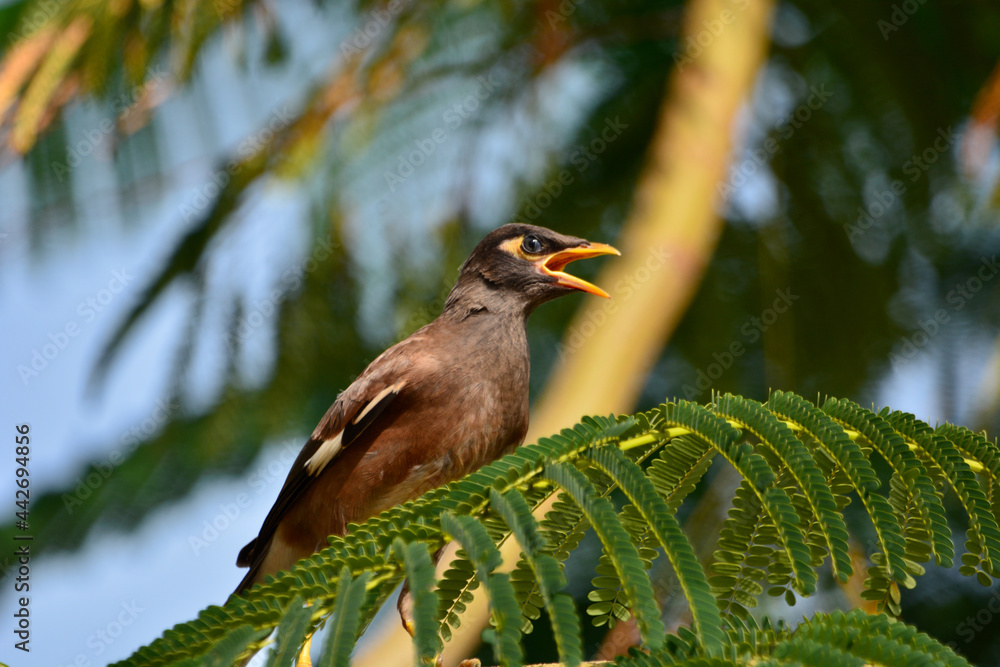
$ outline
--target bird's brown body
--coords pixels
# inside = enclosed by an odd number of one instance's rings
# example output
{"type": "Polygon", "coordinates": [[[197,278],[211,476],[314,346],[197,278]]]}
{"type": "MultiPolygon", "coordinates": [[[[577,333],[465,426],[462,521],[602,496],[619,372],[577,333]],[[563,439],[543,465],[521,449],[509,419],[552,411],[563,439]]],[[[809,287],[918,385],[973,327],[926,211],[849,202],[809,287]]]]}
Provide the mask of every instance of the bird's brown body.
{"type": "MultiPolygon", "coordinates": [[[[512,450],[523,441],[528,425],[528,391],[529,363],[523,323],[512,317],[497,322],[480,312],[464,318],[440,318],[382,354],[339,398],[320,423],[310,442],[321,442],[337,431],[365,405],[365,399],[400,381],[407,384],[379,416],[377,428],[366,429],[302,495],[298,503],[288,511],[274,535],[271,547],[259,570],[263,574],[289,568],[296,561],[325,546],[327,535],[344,533],[348,523],[359,522],[472,471],[512,450]],[[485,355],[473,353],[478,349],[495,350],[495,354],[485,355]]],[[[314,448],[306,447],[296,463],[303,464],[314,448]]]]}
{"type": "Polygon", "coordinates": [[[330,534],[344,534],[349,523],[359,522],[472,471],[512,450],[522,442],[528,429],[529,352],[525,327],[526,319],[536,305],[574,289],[602,293],[595,287],[558,271],[575,256],[563,262],[551,258],[559,254],[589,256],[617,251],[605,246],[525,225],[508,225],[487,237],[468,260],[439,318],[380,355],[335,401],[304,446],[258,536],[240,552],[237,564],[251,567],[236,593],[324,547],[330,534]],[[529,284],[507,278],[519,278],[532,256],[514,248],[510,241],[541,234],[557,250],[534,261],[549,261],[553,267],[531,269],[549,279],[540,280],[529,274],[529,284]],[[497,260],[497,252],[513,256],[514,264],[503,255],[497,260]]]}

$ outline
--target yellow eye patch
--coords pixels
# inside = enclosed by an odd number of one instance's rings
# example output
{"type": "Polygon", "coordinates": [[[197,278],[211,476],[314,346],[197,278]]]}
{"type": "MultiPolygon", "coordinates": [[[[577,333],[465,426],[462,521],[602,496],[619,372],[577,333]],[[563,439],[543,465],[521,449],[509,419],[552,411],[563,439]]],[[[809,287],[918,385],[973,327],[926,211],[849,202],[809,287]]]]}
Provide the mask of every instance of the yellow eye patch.
{"type": "Polygon", "coordinates": [[[501,243],[499,247],[506,252],[517,257],[530,261],[538,260],[538,257],[529,255],[523,251],[522,246],[524,236],[520,236],[515,238],[509,239],[501,243]]]}

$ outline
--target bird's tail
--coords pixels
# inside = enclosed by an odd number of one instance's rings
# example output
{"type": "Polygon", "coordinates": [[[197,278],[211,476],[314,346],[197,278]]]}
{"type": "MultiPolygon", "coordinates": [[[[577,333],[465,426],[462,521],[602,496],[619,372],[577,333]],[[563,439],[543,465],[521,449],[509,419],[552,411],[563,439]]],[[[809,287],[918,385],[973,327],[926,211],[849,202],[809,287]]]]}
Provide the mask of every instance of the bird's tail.
{"type": "Polygon", "coordinates": [[[236,564],[239,567],[249,567],[249,570],[234,591],[233,595],[239,595],[245,592],[254,584],[257,577],[260,566],[260,559],[256,552],[257,538],[254,538],[241,549],[237,557],[236,564]]]}
{"type": "Polygon", "coordinates": [[[254,538],[242,548],[238,554],[236,564],[239,567],[247,567],[252,564],[256,549],[257,538],[254,538]]]}

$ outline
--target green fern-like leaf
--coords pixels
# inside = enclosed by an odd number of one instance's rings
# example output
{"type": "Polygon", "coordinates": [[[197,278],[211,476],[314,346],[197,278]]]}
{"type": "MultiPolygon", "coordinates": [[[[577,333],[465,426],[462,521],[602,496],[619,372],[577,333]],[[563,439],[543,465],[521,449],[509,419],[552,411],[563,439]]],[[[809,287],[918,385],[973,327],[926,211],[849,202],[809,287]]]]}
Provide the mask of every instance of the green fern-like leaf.
{"type": "Polygon", "coordinates": [[[874,554],[863,594],[863,598],[877,601],[880,607],[898,615],[900,597],[894,579],[911,588],[916,584],[914,577],[922,575],[925,569],[919,564],[935,558],[939,564],[950,565],[955,554],[940,493],[935,487],[925,466],[909,447],[902,436],[883,417],[846,399],[828,399],[820,409],[842,425],[849,429],[873,451],[883,458],[893,471],[887,501],[900,526],[905,548],[902,559],[906,574],[901,579],[897,570],[898,560],[893,566],[882,554],[874,554]]]}
{"type": "Polygon", "coordinates": [[[967,547],[970,555],[975,556],[975,564],[963,563],[963,574],[974,575],[979,571],[993,572],[995,565],[1000,565],[1000,532],[986,496],[979,488],[974,475],[958,449],[945,437],[936,433],[927,425],[915,419],[913,415],[894,411],[887,419],[898,432],[915,441],[918,447],[936,467],[941,470],[960,500],[970,519],[970,526],[967,547]]]}
{"type": "Polygon", "coordinates": [[[493,489],[491,493],[491,504],[494,510],[504,518],[521,546],[525,559],[530,565],[551,621],[556,644],[562,664],[575,667],[582,661],[583,652],[579,620],[571,597],[563,592],[566,582],[560,565],[552,556],[544,552],[545,544],[538,525],[526,500],[516,489],[504,495],[493,489]]]}
{"type": "Polygon", "coordinates": [[[360,620],[355,610],[362,607],[366,594],[366,588],[371,576],[369,572],[363,572],[356,578],[352,578],[350,571],[346,566],[339,577],[336,601],[332,617],[332,625],[328,630],[322,655],[316,667],[349,667],[350,657],[358,635],[360,620]]]}
{"type": "MultiPolygon", "coordinates": [[[[711,568],[713,574],[709,580],[723,614],[731,624],[745,621],[749,616],[749,610],[757,605],[757,598],[764,590],[762,583],[765,577],[765,570],[776,562],[775,549],[771,546],[778,543],[777,531],[772,523],[768,521],[759,497],[748,481],[744,480],[737,490],[733,505],[722,528],[711,568]]],[[[782,588],[788,582],[788,571],[781,580],[772,578],[771,583],[782,588]]]]}
{"type": "Polygon", "coordinates": [[[439,614],[441,621],[439,632],[445,641],[450,641],[452,634],[451,630],[460,627],[461,621],[461,615],[473,598],[472,592],[478,588],[479,582],[475,577],[475,569],[463,550],[459,550],[455,558],[443,574],[438,584],[439,614]]]}
{"type": "Polygon", "coordinates": [[[689,427],[695,436],[702,438],[716,448],[743,477],[757,496],[768,516],[767,520],[775,527],[777,540],[791,569],[797,588],[802,594],[810,594],[815,590],[816,576],[811,564],[811,555],[805,544],[798,517],[790,499],[785,491],[771,486],[775,479],[775,474],[764,458],[748,444],[739,442],[741,434],[723,418],[698,405],[684,401],[663,405],[663,419],[667,425],[689,427]]]}
{"type": "Polygon", "coordinates": [[[591,523],[610,557],[621,580],[630,607],[635,617],[644,642],[653,647],[661,645],[664,632],[659,609],[655,599],[650,581],[644,570],[641,558],[615,514],[610,502],[596,494],[592,485],[580,471],[570,465],[561,463],[548,463],[545,468],[546,477],[560,486],[572,497],[591,523]]]}
{"type": "Polygon", "coordinates": [[[642,515],[666,553],[678,577],[681,586],[690,605],[700,643],[709,655],[720,653],[723,640],[722,622],[704,572],[692,548],[666,503],[657,493],[655,488],[636,464],[631,461],[617,448],[601,448],[590,451],[589,459],[610,476],[642,515]]]}
{"type": "Polygon", "coordinates": [[[208,651],[196,659],[191,659],[179,661],[180,667],[230,667],[246,649],[259,633],[252,627],[248,625],[241,625],[224,635],[222,639],[214,643],[208,651]]]}
{"type": "Polygon", "coordinates": [[[834,573],[844,582],[852,572],[847,540],[849,533],[842,517],[839,513],[831,491],[810,452],[802,442],[796,438],[788,426],[757,402],[727,394],[717,400],[716,409],[720,414],[736,420],[747,427],[765,444],[773,451],[795,481],[799,490],[808,501],[809,508],[825,538],[831,554],[834,573]]]}
{"type": "Polygon", "coordinates": [[[290,667],[295,664],[299,649],[305,640],[306,634],[309,629],[312,612],[304,603],[301,598],[295,598],[278,629],[275,649],[267,663],[267,667],[290,667]]]}
{"type": "Polygon", "coordinates": [[[880,588],[872,589],[879,598],[887,597],[889,583],[894,580],[910,584],[912,580],[905,562],[906,546],[900,523],[887,500],[875,492],[881,485],[863,449],[851,439],[842,426],[825,413],[804,399],[793,394],[777,391],[771,394],[767,406],[779,416],[789,421],[811,437],[841,469],[858,495],[873,523],[885,566],[877,568],[877,576],[869,578],[869,584],[878,584],[880,588]]]}
{"type": "MultiPolygon", "coordinates": [[[[809,640],[837,649],[863,660],[865,664],[897,665],[901,667],[919,664],[953,667],[971,667],[968,662],[961,658],[950,649],[911,627],[890,619],[883,614],[869,615],[859,609],[848,613],[834,612],[828,615],[820,613],[810,621],[796,628],[793,635],[796,639],[809,640]]],[[[774,655],[780,658],[783,652],[779,643],[774,655]]]]}
{"type": "Polygon", "coordinates": [[[426,545],[418,542],[407,543],[398,538],[393,544],[392,550],[395,557],[403,563],[413,601],[412,612],[412,632],[418,662],[431,664],[442,648],[438,633],[438,620],[437,615],[438,601],[433,589],[435,581],[434,567],[426,545]]]}
{"type": "Polygon", "coordinates": [[[672,439],[664,445],[657,457],[650,465],[646,473],[659,494],[663,497],[671,513],[675,513],[685,498],[693,491],[712,463],[716,451],[704,440],[692,436],[684,435],[672,439]]]}
{"type": "MultiPolygon", "coordinates": [[[[918,521],[922,530],[926,531],[928,538],[926,542],[941,565],[950,566],[954,556],[954,548],[951,541],[945,513],[941,499],[923,466],[902,438],[883,417],[863,408],[846,399],[829,399],[822,407],[823,411],[844,425],[858,432],[889,464],[904,484],[919,513],[918,521]]],[[[908,556],[920,559],[923,553],[913,553],[908,550],[908,556]]]]}
{"type": "MultiPolygon", "coordinates": [[[[566,494],[559,493],[550,510],[540,522],[540,526],[543,540],[547,545],[545,549],[561,566],[583,538],[590,525],[583,513],[566,494]]],[[[531,564],[523,553],[511,575],[518,603],[522,606],[522,631],[529,634],[533,628],[532,621],[540,617],[540,610],[544,602],[539,593],[539,586],[531,564]]]]}
{"type": "Polygon", "coordinates": [[[485,587],[490,598],[492,629],[483,634],[493,646],[497,661],[505,667],[518,667],[523,661],[520,643],[520,614],[515,595],[507,574],[493,571],[502,563],[502,557],[482,523],[469,516],[458,516],[446,511],[441,518],[442,528],[447,535],[462,545],[476,569],[477,576],[485,587]]]}
{"type": "Polygon", "coordinates": [[[663,665],[734,665],[743,667],[807,665],[816,667],[881,665],[887,667],[912,667],[916,665],[931,667],[971,667],[969,663],[932,638],[882,614],[869,615],[859,609],[851,612],[819,613],[801,622],[792,630],[784,626],[731,631],[725,656],[711,659],[693,655],[690,641],[682,635],[671,639],[662,650],[643,653],[634,653],[615,662],[621,667],[648,667],[663,665]]]}
{"type": "Polygon", "coordinates": [[[523,662],[522,636],[545,609],[552,623],[556,647],[564,664],[575,665],[582,661],[581,620],[567,591],[563,565],[592,527],[602,546],[588,612],[599,623],[635,617],[645,652],[618,659],[619,664],[758,665],[967,664],[932,639],[881,614],[818,614],[792,628],[750,614],[764,591],[774,595],[810,594],[827,552],[839,573],[849,572],[843,561],[847,536],[841,513],[856,492],[878,535],[863,595],[896,614],[900,606],[899,586],[914,586],[928,559],[950,564],[954,549],[943,509],[944,486],[953,489],[970,519],[962,572],[987,581],[997,567],[1000,454],[994,442],[957,426],[932,428],[907,414],[868,411],[848,401],[829,399],[819,408],[794,395],[775,391],[764,405],[729,395],[706,407],[680,400],[632,417],[595,417],[520,449],[466,477],[347,529],[348,535],[331,537],[328,547],[220,606],[212,606],[134,654],[127,665],[228,664],[261,648],[277,628],[277,643],[269,664],[288,665],[307,633],[328,625],[322,665],[348,665],[354,643],[397,586],[406,578],[413,595],[414,650],[419,662],[430,663],[459,624],[476,585],[484,588],[490,602],[491,626],[483,636],[493,644],[497,662],[515,667],[523,662]],[[707,577],[674,516],[719,454],[741,477],[707,577]],[[666,635],[649,568],[662,549],[672,564],[694,623],[666,635]],[[523,552],[511,576],[500,572],[499,544],[513,535],[523,552]],[[438,582],[430,558],[450,540],[462,547],[438,582]],[[888,486],[883,486],[871,461],[880,456],[889,466],[888,486]],[[540,520],[531,514],[555,494],[552,508],[540,520]],[[623,495],[627,503],[616,513],[611,494],[623,495]]]}

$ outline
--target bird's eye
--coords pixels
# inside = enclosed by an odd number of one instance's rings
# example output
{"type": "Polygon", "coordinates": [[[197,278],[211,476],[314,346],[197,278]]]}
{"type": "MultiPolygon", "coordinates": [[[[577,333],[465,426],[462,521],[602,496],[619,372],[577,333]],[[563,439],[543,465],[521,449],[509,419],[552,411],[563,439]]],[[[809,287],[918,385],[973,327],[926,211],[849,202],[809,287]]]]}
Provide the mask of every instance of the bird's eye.
{"type": "Polygon", "coordinates": [[[537,254],[542,252],[542,243],[535,235],[526,235],[522,242],[522,250],[529,254],[537,254]]]}

